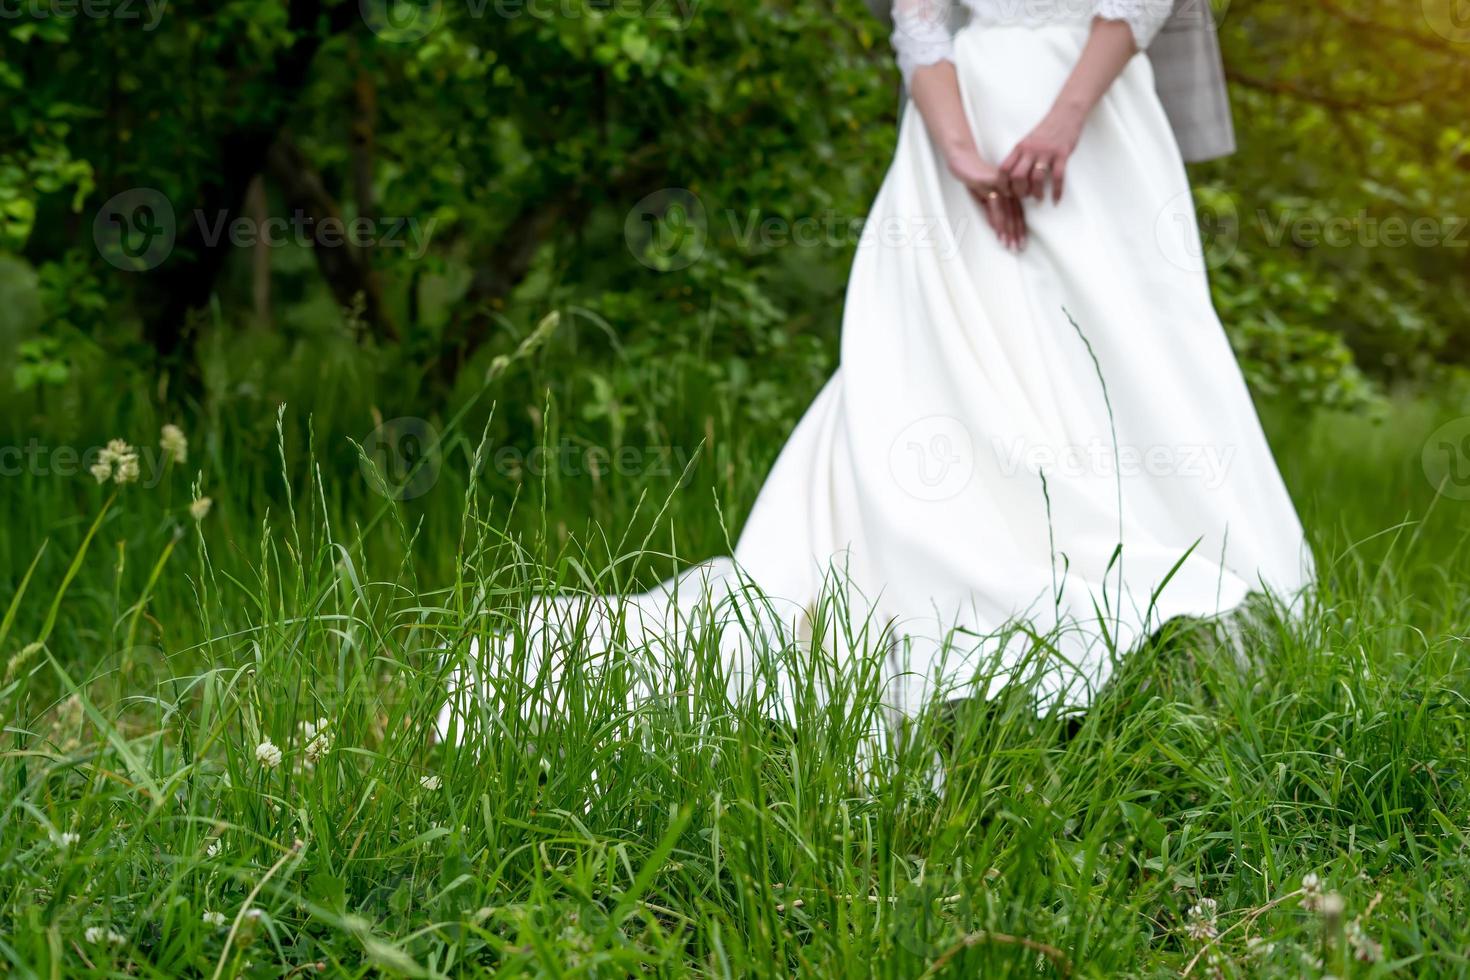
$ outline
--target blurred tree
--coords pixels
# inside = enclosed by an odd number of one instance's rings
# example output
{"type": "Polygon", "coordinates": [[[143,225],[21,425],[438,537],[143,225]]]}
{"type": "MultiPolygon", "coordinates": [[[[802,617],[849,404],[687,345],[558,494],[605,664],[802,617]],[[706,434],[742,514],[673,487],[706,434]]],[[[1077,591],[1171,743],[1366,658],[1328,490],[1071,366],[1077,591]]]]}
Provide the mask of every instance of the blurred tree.
{"type": "MultiPolygon", "coordinates": [[[[551,307],[584,309],[603,325],[544,353],[568,359],[568,384],[634,384],[595,367],[597,349],[645,350],[678,359],[715,386],[751,378],[745,412],[779,419],[797,410],[831,361],[847,263],[892,148],[896,83],[886,38],[858,0],[748,4],[722,0],[400,3],[393,0],[183,1],[163,7],[96,8],[103,16],[30,7],[0,34],[0,236],[42,271],[48,327],[174,377],[192,365],[199,329],[232,330],[252,317],[263,278],[271,287],[275,330],[301,331],[313,296],[325,296],[364,340],[397,347],[411,386],[449,387],[551,307]],[[93,225],[115,195],[140,187],[157,190],[175,214],[176,241],[156,267],[122,271],[99,256],[93,225]],[[273,246],[269,268],[223,229],[263,209],[276,219],[299,218],[316,273],[273,246]],[[366,221],[363,243],[322,233],[329,219],[366,221]],[[264,175],[265,200],[246,210],[247,190],[264,175]]],[[[1221,25],[1234,92],[1241,153],[1195,171],[1218,301],[1254,385],[1309,403],[1364,404],[1379,379],[1419,376],[1439,362],[1470,359],[1465,269],[1470,139],[1463,126],[1469,38],[1446,18],[1378,0],[1233,0],[1221,25]]]]}

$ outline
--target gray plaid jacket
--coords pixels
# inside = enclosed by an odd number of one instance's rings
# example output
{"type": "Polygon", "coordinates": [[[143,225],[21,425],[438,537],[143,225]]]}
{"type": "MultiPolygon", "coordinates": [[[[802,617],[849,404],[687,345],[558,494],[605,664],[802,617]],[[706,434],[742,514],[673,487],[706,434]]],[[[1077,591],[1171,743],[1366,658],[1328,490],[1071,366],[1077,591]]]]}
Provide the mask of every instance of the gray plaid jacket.
{"type": "MultiPolygon", "coordinates": [[[[1158,94],[1173,129],[1184,161],[1195,162],[1217,158],[1234,152],[1236,145],[1224,71],[1210,0],[1175,0],[1173,12],[1148,48],[1158,94]]],[[[866,0],[869,7],[880,20],[891,25],[891,0],[866,0]]],[[[956,3],[957,16],[964,16],[964,4],[956,3]]]]}

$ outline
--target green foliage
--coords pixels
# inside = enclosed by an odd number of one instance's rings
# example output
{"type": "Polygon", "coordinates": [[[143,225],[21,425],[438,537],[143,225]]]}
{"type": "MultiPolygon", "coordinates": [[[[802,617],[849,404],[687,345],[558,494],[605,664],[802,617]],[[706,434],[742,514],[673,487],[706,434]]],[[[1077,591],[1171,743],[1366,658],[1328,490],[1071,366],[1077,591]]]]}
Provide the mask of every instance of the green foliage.
{"type": "Polygon", "coordinates": [[[1216,272],[1215,295],[1253,381],[1316,404],[1370,404],[1384,382],[1433,375],[1437,363],[1463,363],[1470,282],[1465,275],[1470,247],[1470,146],[1458,108],[1467,78],[1463,30],[1456,30],[1444,3],[1402,4],[1376,0],[1299,5],[1263,0],[1232,0],[1225,8],[1220,25],[1241,151],[1195,171],[1197,179],[1217,195],[1226,195],[1236,260],[1216,272]]]}
{"type": "Polygon", "coordinates": [[[61,385],[69,379],[70,373],[67,363],[59,357],[61,344],[53,338],[43,337],[23,342],[18,348],[18,362],[15,367],[13,378],[16,389],[23,392],[42,384],[61,385]]]}
{"type": "MultiPolygon", "coordinates": [[[[75,329],[109,357],[149,370],[159,301],[153,275],[106,266],[91,239],[92,219],[110,196],[132,187],[155,187],[172,202],[182,230],[225,165],[291,135],[343,216],[414,222],[417,232],[399,244],[378,242],[366,252],[402,339],[395,355],[429,398],[468,366],[470,380],[546,309],[579,307],[602,319],[625,351],[698,349],[725,387],[746,387],[751,421],[793,419],[833,355],[843,281],[861,221],[892,150],[896,83],[885,38],[860,4],[685,4],[433,5],[416,21],[375,20],[374,6],[307,0],[293,8],[278,2],[137,6],[134,16],[29,16],[8,19],[0,45],[6,124],[0,128],[0,231],[48,280],[43,328],[75,329]],[[641,237],[641,209],[652,213],[651,237],[641,237]],[[365,163],[369,198],[357,182],[365,163]]],[[[1222,36],[1233,82],[1240,153],[1195,170],[1207,237],[1228,234],[1227,256],[1212,266],[1217,303],[1256,391],[1316,406],[1370,406],[1388,383],[1466,359],[1464,252],[1468,138],[1450,110],[1467,70],[1454,45],[1423,20],[1377,0],[1303,8],[1267,0],[1237,0],[1223,9],[1222,36]]],[[[347,300],[327,292],[308,245],[294,242],[269,248],[274,325],[296,344],[342,329],[347,300]]],[[[198,256],[182,243],[166,264],[213,289],[208,313],[175,327],[191,350],[212,330],[239,330],[252,321],[251,250],[235,247],[222,275],[187,272],[198,256]]],[[[603,349],[576,347],[612,387],[635,386],[603,349]]],[[[283,218],[296,206],[267,173],[268,213],[283,218]]]]}

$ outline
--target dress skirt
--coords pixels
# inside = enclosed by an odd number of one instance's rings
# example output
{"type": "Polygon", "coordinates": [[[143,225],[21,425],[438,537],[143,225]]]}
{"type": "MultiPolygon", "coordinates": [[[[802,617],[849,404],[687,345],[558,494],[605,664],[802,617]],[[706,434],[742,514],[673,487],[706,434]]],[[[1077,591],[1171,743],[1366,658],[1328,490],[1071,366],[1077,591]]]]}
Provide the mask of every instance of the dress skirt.
{"type": "MultiPolygon", "coordinates": [[[[837,590],[844,617],[873,624],[860,641],[837,642],[839,658],[880,664],[885,704],[911,714],[933,699],[992,693],[1023,660],[1044,697],[1086,705],[1126,653],[1162,623],[1177,616],[1208,617],[1232,610],[1253,590],[1293,602],[1313,577],[1312,557],[1211,298],[1187,176],[1145,57],[1134,57],[1090,116],[1068,165],[1062,202],[1024,202],[1030,240],[1018,254],[1003,248],[967,189],[949,173],[912,102],[904,110],[895,157],[871,209],[851,272],[843,318],[840,365],[799,423],[775,464],[729,558],[704,563],[642,596],[558,598],[525,613],[538,671],[550,659],[630,651],[648,660],[648,688],[657,690],[689,629],[709,629],[711,607],[740,623],[722,638],[732,694],[750,688],[752,646],[770,642],[765,630],[810,643],[812,613],[837,590]],[[547,637],[573,618],[598,650],[561,651],[547,637]]],[[[958,32],[954,55],[966,113],[983,156],[997,163],[1041,120],[1081,54],[1087,23],[1035,27],[972,25],[958,32]]],[[[489,644],[477,653],[490,686],[508,661],[489,644]]],[[[790,685],[777,678],[775,703],[790,705],[790,685]]]]}

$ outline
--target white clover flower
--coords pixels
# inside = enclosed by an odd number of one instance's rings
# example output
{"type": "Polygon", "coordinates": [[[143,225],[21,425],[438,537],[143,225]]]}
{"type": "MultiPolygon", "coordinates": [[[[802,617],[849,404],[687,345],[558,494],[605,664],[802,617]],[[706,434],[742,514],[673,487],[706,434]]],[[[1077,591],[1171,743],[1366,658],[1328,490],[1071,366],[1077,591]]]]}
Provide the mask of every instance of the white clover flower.
{"type": "Polygon", "coordinates": [[[441,788],[442,782],[441,778],[437,775],[430,775],[421,777],[420,784],[423,789],[430,791],[436,791],[441,788]]]}
{"type": "Polygon", "coordinates": [[[304,747],[304,753],[307,763],[314,766],[329,752],[332,744],[330,733],[324,732],[313,737],[304,747]]]}
{"type": "Polygon", "coordinates": [[[163,426],[161,431],[160,444],[165,453],[169,455],[176,464],[182,464],[187,461],[188,443],[182,430],[176,425],[170,423],[163,426]]]}
{"type": "Polygon", "coordinates": [[[1218,903],[1213,898],[1201,898],[1187,911],[1185,931],[1195,942],[1203,943],[1212,940],[1218,935],[1217,922],[1218,903]]]}
{"type": "Polygon", "coordinates": [[[54,844],[59,849],[66,849],[78,843],[80,839],[79,834],[72,832],[63,832],[54,836],[54,844]]]}
{"type": "Polygon", "coordinates": [[[112,477],[112,465],[110,461],[100,459],[89,468],[89,471],[96,480],[98,484],[104,483],[112,477]]]}
{"type": "Polygon", "coordinates": [[[220,927],[224,926],[228,920],[226,916],[222,913],[217,911],[211,911],[205,910],[201,917],[201,921],[205,924],[220,927]]]}
{"type": "Polygon", "coordinates": [[[304,744],[303,750],[306,764],[311,767],[321,760],[332,749],[333,737],[329,729],[329,721],[325,718],[320,718],[315,722],[301,722],[304,744]]]}
{"type": "Polygon", "coordinates": [[[217,838],[212,840],[206,845],[205,852],[207,857],[213,858],[218,856],[222,850],[222,842],[217,838]]]}
{"type": "Polygon", "coordinates": [[[264,910],[258,907],[251,907],[245,911],[239,922],[238,929],[233,938],[234,943],[242,949],[249,946],[253,943],[266,916],[264,910]]]}
{"type": "Polygon", "coordinates": [[[111,929],[103,926],[92,926],[85,929],[84,936],[86,942],[98,945],[102,944],[121,945],[126,942],[126,937],[111,929]]]}
{"type": "Polygon", "coordinates": [[[189,506],[189,513],[194,521],[199,522],[205,519],[209,513],[212,507],[212,498],[205,496],[201,496],[193,501],[189,506]]]}
{"type": "Polygon", "coordinates": [[[1353,951],[1353,955],[1358,961],[1366,963],[1376,963],[1382,958],[1382,946],[1368,935],[1362,926],[1361,919],[1354,919],[1347,927],[1346,934],[1348,942],[1353,951]]]}
{"type": "Polygon", "coordinates": [[[267,769],[273,769],[281,764],[283,757],[282,751],[267,737],[255,748],[255,757],[260,764],[267,769]]]}
{"type": "Polygon", "coordinates": [[[1186,923],[1185,930],[1186,934],[1194,941],[1201,944],[1208,942],[1216,937],[1217,933],[1214,927],[1207,923],[1199,920],[1190,920],[1186,923]]]}
{"type": "Polygon", "coordinates": [[[1316,911],[1321,907],[1322,891],[1320,877],[1315,873],[1309,873],[1303,877],[1301,889],[1302,893],[1302,907],[1308,911],[1316,911]]]}

